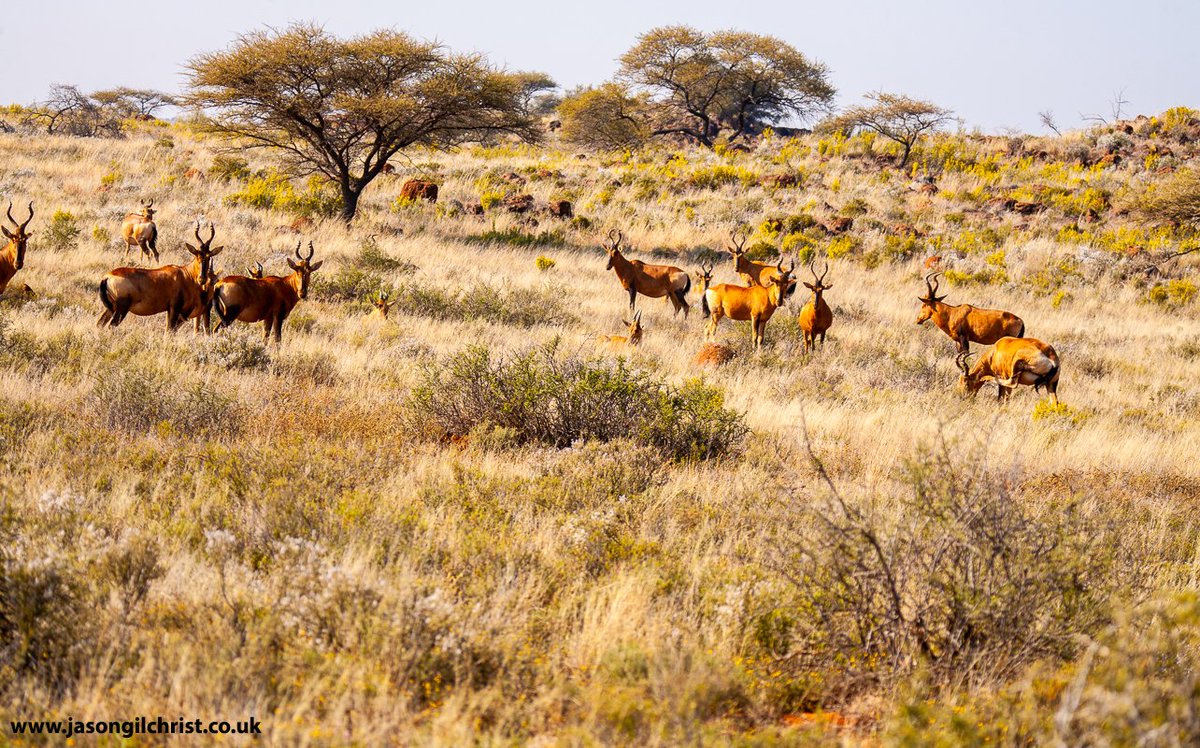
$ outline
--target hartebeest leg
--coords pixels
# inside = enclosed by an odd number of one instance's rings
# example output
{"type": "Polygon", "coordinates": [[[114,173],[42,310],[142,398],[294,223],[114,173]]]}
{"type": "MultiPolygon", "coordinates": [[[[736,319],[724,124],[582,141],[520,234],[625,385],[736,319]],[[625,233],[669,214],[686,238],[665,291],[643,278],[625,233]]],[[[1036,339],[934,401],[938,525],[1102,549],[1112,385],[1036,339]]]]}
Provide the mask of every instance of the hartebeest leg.
{"type": "Polygon", "coordinates": [[[628,289],[629,295],[629,308],[630,314],[634,314],[637,293],[636,288],[632,287],[628,289]]]}
{"type": "Polygon", "coordinates": [[[286,318],[286,314],[280,314],[275,318],[274,333],[275,342],[277,346],[281,344],[281,333],[283,324],[286,318]]]}
{"type": "Polygon", "coordinates": [[[97,322],[97,327],[103,327],[109,323],[113,316],[113,312],[106,310],[100,317],[97,322]]]}
{"type": "Polygon", "coordinates": [[[270,341],[270,337],[274,321],[273,317],[269,316],[263,321],[264,329],[264,345],[268,345],[270,341]]]}

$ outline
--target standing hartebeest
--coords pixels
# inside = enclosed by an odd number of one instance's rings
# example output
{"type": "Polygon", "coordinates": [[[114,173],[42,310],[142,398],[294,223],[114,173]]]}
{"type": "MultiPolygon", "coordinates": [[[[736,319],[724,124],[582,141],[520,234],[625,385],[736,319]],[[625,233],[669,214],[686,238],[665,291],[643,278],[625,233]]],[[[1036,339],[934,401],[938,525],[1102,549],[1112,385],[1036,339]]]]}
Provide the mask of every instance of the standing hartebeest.
{"type": "Polygon", "coordinates": [[[264,322],[264,342],[269,342],[273,331],[276,344],[281,344],[281,332],[283,323],[299,301],[307,298],[310,276],[322,266],[323,261],[311,262],[315,251],[310,240],[307,256],[301,255],[299,241],[295,250],[297,261],[288,258],[287,262],[293,273],[288,276],[266,276],[258,280],[242,276],[227,276],[217,283],[213,298],[213,305],[220,319],[216,331],[232,324],[235,320],[251,323],[264,322]]]}
{"type": "Polygon", "coordinates": [[[598,342],[617,348],[626,346],[635,347],[639,346],[643,337],[644,329],[641,324],[641,316],[642,312],[638,311],[634,316],[632,322],[625,320],[621,321],[627,326],[628,334],[624,336],[616,336],[602,335],[598,337],[598,342]]]}
{"type": "Polygon", "coordinates": [[[151,269],[124,267],[111,270],[99,284],[99,295],[105,311],[97,322],[98,326],[118,326],[129,313],[146,317],[166,312],[168,331],[175,331],[186,319],[196,319],[203,322],[205,331],[209,332],[209,311],[215,279],[212,272],[212,259],[222,251],[224,247],[210,248],[215,234],[215,226],[210,225],[210,235],[207,241],[201,238],[199,223],[195,232],[199,247],[184,243],[186,250],[193,255],[193,261],[187,265],[169,265],[151,269]]]}
{"type": "Polygon", "coordinates": [[[125,259],[128,259],[130,248],[134,246],[140,247],[144,259],[151,256],[155,262],[159,262],[159,255],[156,244],[157,236],[157,228],[153,218],[155,211],[152,207],[153,199],[148,202],[142,200],[142,211],[127,213],[121,227],[122,238],[126,244],[125,259]]]}
{"type": "Polygon", "coordinates": [[[623,236],[619,230],[613,229],[608,235],[610,242],[602,245],[608,256],[607,269],[614,270],[622,286],[629,294],[631,315],[634,311],[637,294],[653,298],[667,297],[671,302],[676,314],[682,309],[686,319],[690,309],[685,297],[691,286],[691,280],[687,273],[680,268],[672,266],[647,264],[638,260],[631,261],[625,258],[619,249],[623,236]]]}
{"type": "MultiPolygon", "coordinates": [[[[731,243],[728,248],[734,263],[734,269],[747,286],[760,286],[767,287],[771,285],[773,279],[779,272],[775,265],[753,261],[748,258],[744,246],[748,236],[745,231],[739,231],[731,234],[731,243]]],[[[791,296],[795,290],[795,281],[787,289],[787,295],[791,296]]]]}
{"type": "Polygon", "coordinates": [[[927,296],[917,298],[922,304],[916,323],[920,325],[930,320],[956,343],[961,354],[967,352],[971,342],[989,345],[1006,336],[1020,338],[1024,336],[1025,326],[1021,318],[1007,311],[977,308],[967,304],[953,306],[943,302],[945,295],[937,297],[939,271],[926,276],[927,296]]]}
{"type": "Polygon", "coordinates": [[[999,390],[998,395],[1000,402],[1004,402],[1017,385],[1033,386],[1037,392],[1044,386],[1049,392],[1052,402],[1057,405],[1057,389],[1060,372],[1060,360],[1053,347],[1039,340],[1031,338],[1002,337],[969,368],[967,362],[970,353],[960,353],[955,360],[962,372],[959,385],[964,393],[974,396],[986,381],[996,381],[999,390]]]}
{"type": "Polygon", "coordinates": [[[776,310],[786,302],[788,289],[792,282],[791,274],[795,266],[794,261],[786,271],[783,267],[781,258],[777,266],[778,272],[767,287],[758,286],[744,287],[731,284],[709,285],[712,277],[712,267],[702,268],[703,274],[702,308],[710,318],[706,331],[706,339],[715,336],[718,324],[723,317],[741,321],[751,321],[754,347],[759,349],[763,341],[766,325],[776,310]]]}
{"type": "Polygon", "coordinates": [[[814,284],[804,283],[805,287],[813,291],[813,298],[801,310],[799,314],[799,324],[804,335],[805,353],[809,352],[810,348],[815,348],[817,336],[819,336],[823,347],[827,330],[832,325],[833,317],[832,311],[823,298],[823,292],[831,288],[831,284],[825,286],[824,281],[829,269],[827,262],[822,273],[818,278],[815,269],[815,261],[810,264],[809,268],[813,275],[814,284]]]}
{"type": "Polygon", "coordinates": [[[15,229],[11,231],[6,227],[0,225],[0,230],[9,241],[0,254],[0,294],[4,293],[10,282],[17,272],[23,268],[25,254],[30,233],[25,231],[34,214],[32,201],[28,205],[29,217],[22,223],[17,222],[12,213],[12,202],[8,204],[7,217],[15,229]]]}

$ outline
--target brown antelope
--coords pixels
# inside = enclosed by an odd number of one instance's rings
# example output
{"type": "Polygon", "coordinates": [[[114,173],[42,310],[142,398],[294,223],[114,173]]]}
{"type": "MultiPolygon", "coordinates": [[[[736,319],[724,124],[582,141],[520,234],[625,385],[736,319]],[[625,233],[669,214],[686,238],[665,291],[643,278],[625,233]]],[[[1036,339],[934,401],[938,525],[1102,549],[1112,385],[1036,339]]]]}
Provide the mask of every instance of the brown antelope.
{"type": "Polygon", "coordinates": [[[986,381],[996,381],[999,390],[998,395],[1000,402],[1004,402],[1017,385],[1033,386],[1037,392],[1043,387],[1047,389],[1054,404],[1058,405],[1057,388],[1060,372],[1060,360],[1053,347],[1039,340],[1031,338],[1002,337],[969,368],[967,361],[970,353],[960,353],[955,360],[962,371],[959,383],[960,391],[973,397],[986,381]]]}
{"type": "Polygon", "coordinates": [[[154,200],[147,202],[143,200],[141,211],[128,213],[121,226],[121,235],[126,244],[125,259],[128,260],[130,248],[134,246],[140,247],[144,259],[152,257],[155,263],[159,261],[159,254],[156,246],[157,234],[157,228],[153,218],[155,211],[152,207],[154,200]]]}
{"type": "Polygon", "coordinates": [[[690,309],[685,297],[691,286],[691,280],[686,272],[675,266],[646,264],[638,260],[631,261],[625,258],[619,249],[623,236],[620,231],[613,229],[608,235],[610,242],[602,245],[608,256],[607,269],[614,270],[622,286],[629,293],[630,311],[632,315],[638,294],[652,298],[668,297],[676,314],[682,309],[686,319],[690,309]]]}
{"type": "MultiPolygon", "coordinates": [[[[735,271],[747,286],[770,286],[773,278],[779,273],[777,267],[768,263],[758,263],[747,258],[744,246],[748,236],[743,230],[731,235],[731,245],[727,248],[733,258],[735,271]]],[[[795,290],[795,281],[788,288],[787,295],[791,296],[795,290]]]]}
{"type": "Polygon", "coordinates": [[[599,336],[598,342],[615,347],[623,347],[627,346],[634,347],[639,346],[642,340],[644,329],[641,324],[641,310],[634,315],[632,322],[625,320],[621,320],[626,326],[629,334],[625,336],[613,336],[603,335],[599,336]]]}
{"type": "Polygon", "coordinates": [[[375,308],[369,315],[371,319],[382,321],[387,321],[390,309],[395,303],[390,297],[389,293],[385,291],[381,291],[370,301],[375,308]]]}
{"type": "Polygon", "coordinates": [[[310,276],[322,266],[323,261],[311,262],[314,253],[313,244],[309,242],[307,257],[301,254],[299,242],[295,250],[297,262],[288,257],[288,264],[294,272],[288,276],[268,276],[258,279],[241,276],[227,276],[217,283],[213,298],[213,305],[220,319],[216,331],[229,326],[236,320],[249,323],[264,322],[264,342],[269,342],[273,331],[276,345],[281,344],[281,332],[283,323],[299,301],[307,298],[310,276]]]}
{"type": "Polygon", "coordinates": [[[32,233],[25,231],[34,215],[32,200],[28,205],[29,217],[22,223],[17,222],[12,213],[12,202],[8,204],[7,217],[15,229],[11,231],[6,227],[0,225],[0,230],[9,241],[0,254],[0,294],[4,293],[10,282],[17,272],[23,268],[28,240],[32,233]]]}
{"type": "Polygon", "coordinates": [[[916,323],[920,325],[930,320],[956,343],[960,353],[968,352],[971,341],[989,346],[1005,336],[1020,338],[1024,336],[1025,326],[1020,317],[1006,311],[978,308],[965,304],[954,306],[943,303],[945,295],[937,296],[938,282],[936,276],[941,273],[935,272],[926,276],[927,296],[917,298],[922,304],[916,323]]]}
{"type": "Polygon", "coordinates": [[[99,284],[99,296],[105,310],[96,325],[117,327],[129,313],[139,316],[150,316],[166,312],[168,331],[175,331],[186,319],[196,319],[198,323],[202,322],[206,333],[210,330],[209,310],[216,279],[212,271],[212,258],[219,254],[225,247],[210,248],[215,234],[215,226],[210,225],[210,235],[207,241],[201,238],[199,223],[194,232],[200,247],[185,243],[185,248],[194,258],[189,265],[169,265],[151,269],[124,267],[111,270],[99,284]]]}
{"type": "Polygon", "coordinates": [[[706,328],[706,338],[714,337],[720,320],[725,317],[741,321],[751,321],[754,347],[759,349],[763,341],[766,325],[776,310],[786,302],[788,289],[792,282],[791,274],[795,264],[784,270],[781,259],[777,266],[778,273],[767,287],[757,286],[744,287],[731,284],[722,284],[710,287],[713,266],[702,268],[703,274],[702,309],[711,318],[706,328]]]}
{"type": "Polygon", "coordinates": [[[823,282],[829,270],[827,262],[822,273],[818,278],[815,269],[815,262],[810,264],[809,268],[813,275],[814,283],[804,283],[804,286],[813,291],[813,297],[801,310],[799,314],[799,323],[804,335],[805,353],[809,352],[810,348],[815,349],[816,340],[819,335],[823,347],[825,340],[826,333],[833,321],[833,315],[830,308],[823,298],[823,292],[831,288],[831,284],[827,285],[823,282]]]}

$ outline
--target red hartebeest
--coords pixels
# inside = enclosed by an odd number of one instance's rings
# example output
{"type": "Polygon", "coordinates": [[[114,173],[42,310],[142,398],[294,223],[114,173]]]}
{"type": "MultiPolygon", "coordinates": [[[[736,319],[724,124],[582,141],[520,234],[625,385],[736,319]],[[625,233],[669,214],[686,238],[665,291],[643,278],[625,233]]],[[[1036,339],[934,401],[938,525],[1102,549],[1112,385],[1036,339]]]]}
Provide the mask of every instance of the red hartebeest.
{"type": "MultiPolygon", "coordinates": [[[[734,269],[747,286],[760,286],[767,287],[771,285],[773,279],[779,272],[775,265],[753,261],[748,258],[744,246],[749,236],[743,230],[731,235],[731,243],[728,248],[734,262],[734,269]]],[[[787,295],[791,296],[795,291],[795,281],[787,289],[787,295]]]]}
{"type": "Polygon", "coordinates": [[[625,320],[621,321],[627,326],[628,334],[624,336],[616,336],[602,335],[598,337],[598,342],[609,345],[613,347],[623,347],[627,346],[634,347],[639,346],[643,337],[644,329],[641,324],[641,316],[642,312],[638,311],[634,316],[632,322],[625,320]]]}
{"type": "Polygon", "coordinates": [[[971,342],[989,345],[1006,336],[1019,338],[1024,336],[1025,326],[1021,318],[1007,311],[977,308],[967,304],[953,306],[943,302],[944,296],[937,296],[938,282],[936,276],[941,273],[934,272],[926,276],[927,296],[917,298],[922,304],[916,323],[920,325],[930,320],[956,343],[961,354],[967,352],[971,342]]]}
{"type": "Polygon", "coordinates": [[[3,236],[9,240],[6,246],[0,252],[0,294],[4,293],[10,282],[17,272],[23,268],[26,249],[31,232],[25,231],[34,214],[32,201],[28,205],[29,215],[23,223],[16,221],[12,214],[12,202],[8,205],[7,218],[14,225],[11,232],[8,227],[0,226],[3,236]]]}
{"type": "Polygon", "coordinates": [[[310,240],[307,256],[300,254],[300,242],[295,249],[296,261],[288,258],[288,264],[294,272],[288,276],[266,276],[258,280],[242,276],[227,276],[217,283],[213,299],[213,305],[220,319],[216,331],[231,325],[235,320],[251,323],[264,322],[264,342],[269,342],[273,332],[276,345],[281,344],[281,332],[283,323],[299,301],[307,298],[310,276],[322,266],[323,261],[311,262],[315,251],[310,240]]]}
{"type": "Polygon", "coordinates": [[[390,294],[386,291],[380,291],[374,296],[370,300],[375,309],[368,315],[371,320],[387,321],[391,307],[395,304],[395,301],[390,299],[390,294]]]}
{"type": "Polygon", "coordinates": [[[166,312],[168,331],[175,331],[187,318],[202,321],[206,332],[210,331],[209,312],[215,278],[212,272],[212,259],[222,251],[224,247],[210,248],[216,229],[210,224],[209,240],[201,240],[199,223],[195,232],[199,247],[184,243],[186,250],[193,255],[193,261],[187,265],[169,265],[151,269],[124,267],[111,270],[99,284],[99,295],[105,310],[96,325],[117,327],[129,313],[139,316],[150,316],[166,312]]]}
{"type": "Polygon", "coordinates": [[[630,313],[634,311],[637,294],[653,298],[667,297],[671,302],[676,313],[682,310],[686,319],[690,309],[685,297],[691,287],[691,280],[687,273],[680,268],[672,266],[647,264],[638,260],[631,261],[625,258],[619,249],[623,236],[619,230],[613,229],[608,235],[610,242],[602,245],[608,256],[607,269],[614,270],[622,286],[629,293],[630,313]]]}
{"type": "Polygon", "coordinates": [[[758,286],[744,287],[731,284],[710,285],[713,267],[703,268],[702,309],[711,318],[705,330],[707,339],[715,336],[718,324],[723,317],[741,321],[751,321],[753,344],[756,349],[761,347],[767,323],[777,309],[786,302],[788,289],[792,282],[791,274],[794,269],[795,262],[785,271],[781,259],[777,266],[778,272],[767,287],[758,286]]]}
{"type": "Polygon", "coordinates": [[[833,321],[833,315],[830,308],[823,298],[823,292],[831,288],[832,284],[826,285],[824,281],[829,269],[827,262],[821,276],[816,275],[814,261],[809,268],[813,275],[814,283],[804,283],[804,286],[813,291],[813,297],[800,311],[798,321],[804,335],[805,353],[815,348],[818,335],[823,348],[826,334],[833,321]]]}
{"type": "Polygon", "coordinates": [[[1060,360],[1053,347],[1039,340],[1031,338],[1003,337],[997,341],[992,349],[983,353],[973,366],[968,367],[967,360],[969,353],[960,353],[956,361],[962,372],[959,385],[964,394],[974,396],[986,381],[996,381],[999,390],[998,397],[1003,403],[1017,385],[1033,386],[1037,392],[1044,386],[1049,392],[1052,402],[1057,405],[1057,389],[1060,372],[1060,360]]]}
{"type": "Polygon", "coordinates": [[[153,199],[148,202],[142,200],[142,211],[127,213],[121,227],[121,235],[126,245],[125,256],[126,261],[131,247],[136,246],[140,247],[143,259],[151,257],[155,263],[159,261],[159,255],[156,244],[157,236],[157,228],[153,218],[155,211],[152,207],[153,199]]]}

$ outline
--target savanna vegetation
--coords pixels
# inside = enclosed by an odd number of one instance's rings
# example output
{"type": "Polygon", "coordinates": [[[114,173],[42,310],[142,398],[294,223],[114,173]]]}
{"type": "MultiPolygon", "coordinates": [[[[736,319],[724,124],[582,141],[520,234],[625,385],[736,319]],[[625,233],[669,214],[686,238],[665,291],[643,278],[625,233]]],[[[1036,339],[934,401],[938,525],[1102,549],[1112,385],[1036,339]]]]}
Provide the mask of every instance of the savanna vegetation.
{"type": "MultiPolygon", "coordinates": [[[[316,166],[331,144],[237,149],[236,119],[120,119],[120,138],[93,138],[18,126],[0,136],[0,198],[37,205],[24,265],[0,300],[0,719],[130,715],[258,716],[270,745],[447,745],[1187,745],[1200,740],[1194,701],[1200,653],[1196,504],[1200,499],[1200,336],[1196,215],[1200,112],[1184,108],[1052,135],[995,136],[923,126],[908,143],[860,122],[784,138],[761,117],[674,112],[691,132],[672,139],[637,117],[594,131],[626,107],[662,113],[677,99],[642,78],[567,97],[537,138],[493,134],[474,144],[428,132],[355,153],[353,222],[346,223],[343,172],[316,166]],[[216,335],[164,332],[161,316],[97,330],[99,278],[122,261],[121,219],[153,198],[162,261],[184,263],[197,220],[216,229],[218,272],[284,274],[296,243],[312,241],[322,265],[275,346],[241,323],[216,335]],[[803,288],[771,319],[762,351],[752,351],[749,323],[723,323],[720,355],[701,358],[704,325],[694,281],[688,318],[662,300],[639,299],[645,336],[637,347],[597,346],[597,335],[624,333],[629,298],[606,267],[599,240],[613,227],[623,231],[629,256],[690,271],[715,261],[715,283],[739,282],[725,244],[741,228],[751,259],[828,263],[829,341],[806,355],[798,317],[803,288]],[[952,340],[915,322],[925,273],[941,268],[948,301],[1012,310],[1063,359],[1057,406],[1024,387],[1001,409],[990,387],[973,400],[959,395],[952,340]],[[416,177],[439,185],[437,201],[398,199],[402,183],[416,177]]],[[[313,44],[352,59],[364,48],[416,56],[434,94],[448,69],[480,72],[524,128],[535,123],[543,77],[506,75],[397,35],[313,44]]],[[[642,39],[622,66],[685,42],[706,65],[782,52],[730,36],[691,38],[678,28],[642,39]]],[[[818,115],[829,84],[819,63],[788,55],[818,115]]],[[[196,77],[244,62],[238,48],[193,62],[196,77]]],[[[218,111],[229,82],[202,78],[218,111]]],[[[942,119],[936,104],[877,100],[920,110],[942,119]]],[[[377,115],[372,93],[349,102],[377,115]]],[[[328,75],[360,75],[349,62],[328,75]]]]}

